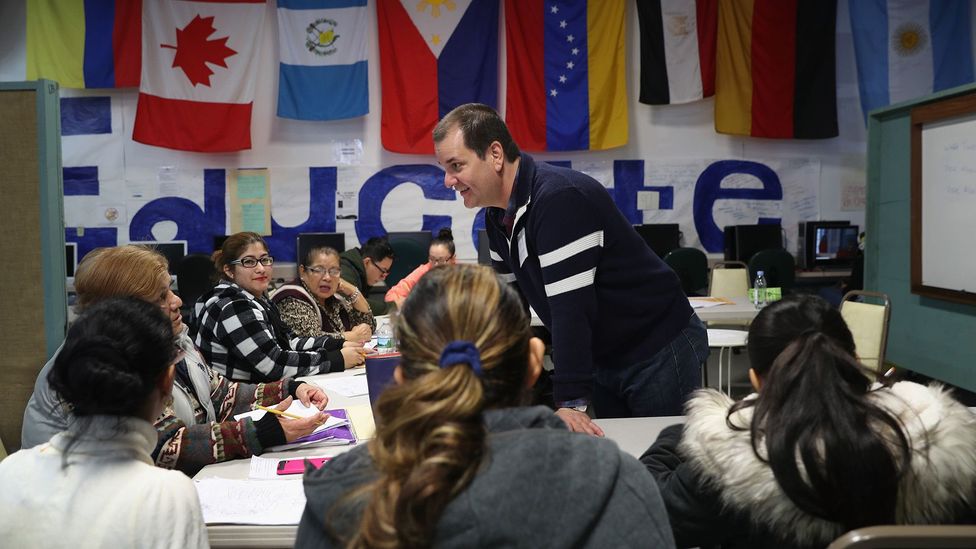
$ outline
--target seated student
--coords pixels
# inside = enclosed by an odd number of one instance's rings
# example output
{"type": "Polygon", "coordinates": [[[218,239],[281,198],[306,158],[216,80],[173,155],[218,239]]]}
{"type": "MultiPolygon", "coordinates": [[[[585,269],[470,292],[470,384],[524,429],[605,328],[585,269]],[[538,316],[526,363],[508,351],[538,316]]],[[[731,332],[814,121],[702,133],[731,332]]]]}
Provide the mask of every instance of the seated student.
{"type": "Polygon", "coordinates": [[[687,423],[667,428],[641,459],[656,479],[666,504],[678,546],[714,545],[750,547],[823,547],[848,530],[872,525],[949,523],[965,518],[976,502],[976,417],[940,387],[903,382],[886,387],[870,382],[869,373],[856,361],[854,340],[838,311],[818,297],[804,296],[775,302],[762,310],[751,325],[747,344],[751,364],[750,377],[758,393],[737,402],[714,390],[699,391],[687,404],[687,423]]]}
{"type": "Polygon", "coordinates": [[[365,296],[351,283],[341,278],[339,254],[334,248],[324,246],[310,248],[305,257],[300,259],[299,278],[273,291],[271,301],[278,307],[282,319],[296,335],[303,337],[318,337],[323,335],[354,341],[368,341],[377,325],[365,296]]]}
{"type": "Polygon", "coordinates": [[[173,346],[174,335],[171,324],[158,307],[134,298],[107,300],[88,309],[70,328],[64,344],[48,374],[49,381],[73,411],[74,419],[68,428],[43,445],[15,452],[0,463],[0,531],[7,547],[208,547],[208,540],[196,491],[190,479],[180,473],[156,468],[150,455],[156,445],[157,433],[150,422],[159,415],[171,395],[175,370],[182,351],[173,346]]]}
{"type": "MultiPolygon", "coordinates": [[[[313,431],[326,416],[291,421],[268,413],[258,422],[247,418],[236,422],[232,416],[252,409],[254,404],[287,407],[293,397],[322,409],[329,400],[324,392],[316,386],[291,379],[255,385],[231,382],[210,368],[194,345],[181,318],[181,299],[172,292],[166,258],[147,246],[125,245],[98,249],[88,254],[78,267],[75,282],[80,312],[111,297],[134,297],[158,306],[170,318],[177,346],[185,352],[177,366],[172,398],[154,421],[159,437],[152,454],[158,466],[178,469],[191,476],[207,464],[260,454],[268,447],[292,441],[313,431]]],[[[40,372],[24,416],[21,446],[28,448],[47,441],[55,434],[66,429],[71,419],[71,411],[62,404],[60,396],[48,382],[48,374],[55,361],[53,357],[40,372]]]]}
{"type": "Polygon", "coordinates": [[[371,287],[386,279],[392,267],[394,259],[393,249],[385,237],[375,237],[370,239],[360,248],[353,248],[340,253],[341,277],[354,286],[365,296],[374,315],[382,315],[387,313],[388,306],[380,296],[369,296],[371,287]]]}
{"type": "Polygon", "coordinates": [[[196,343],[205,359],[224,376],[237,381],[275,381],[283,378],[342,371],[347,367],[362,366],[365,360],[361,342],[347,341],[327,336],[313,337],[294,337],[287,325],[281,320],[277,308],[265,296],[271,279],[273,260],[262,237],[254,232],[241,232],[230,236],[225,240],[220,251],[214,253],[215,265],[223,277],[214,288],[201,296],[194,307],[197,327],[196,343]]]}
{"type": "Polygon", "coordinates": [[[398,308],[402,307],[403,302],[420,279],[424,275],[432,268],[440,266],[456,264],[455,249],[453,234],[449,228],[444,228],[439,231],[437,237],[433,239],[429,248],[429,261],[419,266],[400,281],[386,293],[385,298],[386,302],[393,302],[398,308]]]}
{"type": "Polygon", "coordinates": [[[673,547],[673,541],[656,487],[637,460],[618,449],[612,441],[571,433],[550,408],[521,406],[541,369],[543,343],[530,335],[529,319],[516,292],[486,267],[465,264],[452,269],[434,269],[417,284],[396,321],[403,361],[393,374],[398,385],[388,388],[375,404],[376,439],[335,458],[324,468],[305,474],[307,505],[298,530],[296,547],[639,547],[673,547]]]}

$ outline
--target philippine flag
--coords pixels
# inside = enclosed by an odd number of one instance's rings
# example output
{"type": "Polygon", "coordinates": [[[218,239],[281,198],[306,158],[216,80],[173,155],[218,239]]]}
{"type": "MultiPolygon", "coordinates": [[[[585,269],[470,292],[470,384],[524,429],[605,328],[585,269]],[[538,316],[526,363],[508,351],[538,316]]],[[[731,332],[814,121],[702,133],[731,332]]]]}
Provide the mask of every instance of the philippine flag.
{"type": "Polygon", "coordinates": [[[849,1],[850,18],[854,42],[862,108],[865,119],[869,112],[892,103],[908,100],[934,92],[974,81],[974,71],[971,41],[970,1],[921,0],[849,1]]]}
{"type": "Polygon", "coordinates": [[[368,30],[366,0],[279,0],[277,13],[280,56],[278,107],[277,114],[281,117],[306,120],[337,120],[365,115],[368,111],[367,38],[368,30]]]}
{"type": "Polygon", "coordinates": [[[599,150],[625,145],[628,137],[628,115],[626,81],[624,69],[625,17],[625,0],[505,0],[507,67],[506,121],[515,141],[525,150],[599,150]]]}
{"type": "Polygon", "coordinates": [[[238,0],[192,1],[152,0],[143,5],[142,76],[132,139],[142,143],[173,149],[204,152],[227,152],[251,148],[250,131],[256,62],[265,12],[266,0],[238,0]]]}
{"type": "Polygon", "coordinates": [[[431,133],[438,120],[449,111],[463,103],[478,102],[497,107],[498,81],[498,0],[456,0],[445,2],[434,0],[380,0],[377,5],[382,91],[381,139],[385,149],[398,153],[430,154],[434,151],[431,133]]]}

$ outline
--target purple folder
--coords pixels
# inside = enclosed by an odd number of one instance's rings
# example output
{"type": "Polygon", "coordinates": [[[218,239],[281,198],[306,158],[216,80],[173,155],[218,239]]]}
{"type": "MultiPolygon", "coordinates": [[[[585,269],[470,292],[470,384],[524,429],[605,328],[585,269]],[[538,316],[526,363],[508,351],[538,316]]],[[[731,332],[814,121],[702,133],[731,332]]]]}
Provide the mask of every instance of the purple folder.
{"type": "MultiPolygon", "coordinates": [[[[336,444],[348,443],[350,444],[355,442],[356,438],[349,423],[341,426],[312,433],[303,437],[296,439],[293,443],[298,443],[331,439],[335,440],[336,444]]],[[[342,419],[348,419],[347,413],[345,409],[336,409],[332,410],[324,410],[334,417],[342,419]]]]}

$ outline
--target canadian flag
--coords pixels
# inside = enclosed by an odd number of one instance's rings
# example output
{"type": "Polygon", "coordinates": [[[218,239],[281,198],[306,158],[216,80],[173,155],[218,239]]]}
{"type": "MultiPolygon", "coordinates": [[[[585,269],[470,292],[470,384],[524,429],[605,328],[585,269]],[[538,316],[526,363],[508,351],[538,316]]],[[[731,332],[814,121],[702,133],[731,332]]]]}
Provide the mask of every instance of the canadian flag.
{"type": "Polygon", "coordinates": [[[204,152],[226,152],[251,148],[250,129],[256,62],[266,10],[266,0],[219,0],[211,1],[153,0],[143,3],[142,71],[133,138],[137,142],[173,149],[204,152]]]}

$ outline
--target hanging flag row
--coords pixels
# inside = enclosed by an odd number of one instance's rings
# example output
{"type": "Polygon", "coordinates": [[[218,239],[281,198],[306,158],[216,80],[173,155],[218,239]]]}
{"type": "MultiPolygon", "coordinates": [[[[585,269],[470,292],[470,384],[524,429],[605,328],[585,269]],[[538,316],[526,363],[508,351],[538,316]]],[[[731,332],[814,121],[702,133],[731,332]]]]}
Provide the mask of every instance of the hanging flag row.
{"type": "MultiPolygon", "coordinates": [[[[835,33],[837,0],[636,0],[641,35],[640,102],[653,105],[680,104],[715,96],[715,128],[720,133],[776,138],[824,138],[837,136],[835,33]]],[[[863,116],[874,109],[974,81],[970,15],[972,0],[946,2],[919,0],[859,0],[848,5],[854,45],[863,116]]]]}
{"type": "MultiPolygon", "coordinates": [[[[266,0],[153,0],[33,0],[28,3],[28,78],[52,78],[67,87],[140,87],[133,138],[139,142],[181,150],[224,152],[250,148],[250,122],[266,0]]],[[[506,37],[508,49],[508,120],[518,141],[528,150],[598,150],[624,145],[629,134],[624,63],[626,0],[506,0],[506,37]]],[[[382,141],[385,148],[399,153],[432,154],[431,130],[439,118],[461,103],[482,102],[498,108],[500,0],[454,0],[450,2],[405,0],[377,1],[378,36],[382,85],[382,141]]],[[[276,0],[279,46],[278,115],[289,119],[330,120],[360,116],[368,112],[367,21],[366,0],[276,0]]]]}

